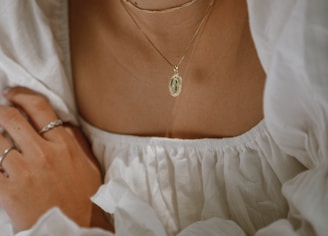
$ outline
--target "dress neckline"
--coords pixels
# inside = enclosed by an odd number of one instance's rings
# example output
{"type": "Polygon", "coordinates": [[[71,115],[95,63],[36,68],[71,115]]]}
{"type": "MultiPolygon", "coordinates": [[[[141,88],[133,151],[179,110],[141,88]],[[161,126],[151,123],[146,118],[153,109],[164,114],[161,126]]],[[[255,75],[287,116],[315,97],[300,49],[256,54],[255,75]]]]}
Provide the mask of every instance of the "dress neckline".
{"type": "Polygon", "coordinates": [[[142,136],[123,134],[115,133],[103,130],[89,123],[81,117],[79,117],[79,120],[84,132],[88,134],[95,142],[95,140],[113,145],[122,144],[141,146],[150,145],[148,144],[154,145],[174,147],[183,147],[190,148],[205,149],[212,148],[216,150],[220,150],[250,147],[252,146],[256,146],[257,140],[269,136],[265,123],[265,120],[263,119],[250,129],[247,131],[237,136],[220,138],[210,138],[188,139],[174,138],[151,136],[142,136]]]}

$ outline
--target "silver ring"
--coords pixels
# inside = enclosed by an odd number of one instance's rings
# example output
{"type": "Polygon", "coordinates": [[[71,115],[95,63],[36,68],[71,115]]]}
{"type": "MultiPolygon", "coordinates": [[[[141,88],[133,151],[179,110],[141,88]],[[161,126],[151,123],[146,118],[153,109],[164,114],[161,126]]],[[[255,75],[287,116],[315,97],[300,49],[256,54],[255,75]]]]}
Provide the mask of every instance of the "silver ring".
{"type": "Polygon", "coordinates": [[[0,155],[0,172],[1,172],[7,177],[9,177],[9,175],[2,165],[3,161],[8,153],[13,150],[16,150],[16,147],[14,146],[13,146],[6,148],[0,155]]]}
{"type": "Polygon", "coordinates": [[[54,121],[53,121],[43,127],[39,132],[40,135],[56,127],[63,125],[63,121],[59,119],[54,121]]]}

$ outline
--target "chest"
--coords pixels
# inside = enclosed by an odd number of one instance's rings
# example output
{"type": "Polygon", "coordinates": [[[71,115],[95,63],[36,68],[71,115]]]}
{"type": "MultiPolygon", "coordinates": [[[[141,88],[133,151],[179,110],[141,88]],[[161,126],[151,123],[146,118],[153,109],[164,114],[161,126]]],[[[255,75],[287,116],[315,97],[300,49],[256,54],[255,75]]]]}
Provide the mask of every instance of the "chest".
{"type": "Polygon", "coordinates": [[[73,73],[77,101],[81,115],[88,121],[99,128],[116,133],[131,134],[147,136],[151,135],[160,136],[190,138],[235,136],[248,130],[262,119],[262,97],[264,81],[264,74],[257,57],[248,27],[247,22],[241,20],[228,27],[216,24],[219,19],[214,14],[208,21],[196,43],[179,68],[179,73],[182,78],[182,89],[179,97],[171,97],[169,90],[169,84],[173,74],[173,69],[144,37],[138,30],[134,29],[133,22],[125,21],[120,25],[112,20],[123,16],[114,17],[104,24],[105,17],[97,20],[97,16],[91,19],[79,11],[71,16],[71,41],[73,73]],[[128,26],[119,28],[123,23],[128,26]],[[81,29],[81,18],[84,22],[81,29]]]}

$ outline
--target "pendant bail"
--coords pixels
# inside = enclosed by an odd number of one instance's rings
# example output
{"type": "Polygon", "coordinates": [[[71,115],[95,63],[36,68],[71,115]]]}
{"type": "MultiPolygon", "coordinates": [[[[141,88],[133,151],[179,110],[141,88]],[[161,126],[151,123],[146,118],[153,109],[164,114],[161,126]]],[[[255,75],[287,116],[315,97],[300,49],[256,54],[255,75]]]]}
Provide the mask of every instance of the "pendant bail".
{"type": "Polygon", "coordinates": [[[174,65],[173,72],[174,70],[174,74],[179,74],[179,69],[177,65],[174,65]]]}

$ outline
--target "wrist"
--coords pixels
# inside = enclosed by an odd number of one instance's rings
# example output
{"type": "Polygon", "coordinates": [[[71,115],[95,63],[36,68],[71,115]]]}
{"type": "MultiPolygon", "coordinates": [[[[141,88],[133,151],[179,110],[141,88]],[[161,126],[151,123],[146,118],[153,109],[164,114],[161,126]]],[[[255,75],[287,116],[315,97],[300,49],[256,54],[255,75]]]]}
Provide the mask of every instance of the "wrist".
{"type": "Polygon", "coordinates": [[[92,227],[96,227],[104,229],[108,231],[115,232],[114,226],[114,222],[112,217],[101,209],[101,208],[94,204],[93,203],[92,215],[90,225],[92,227]]]}

